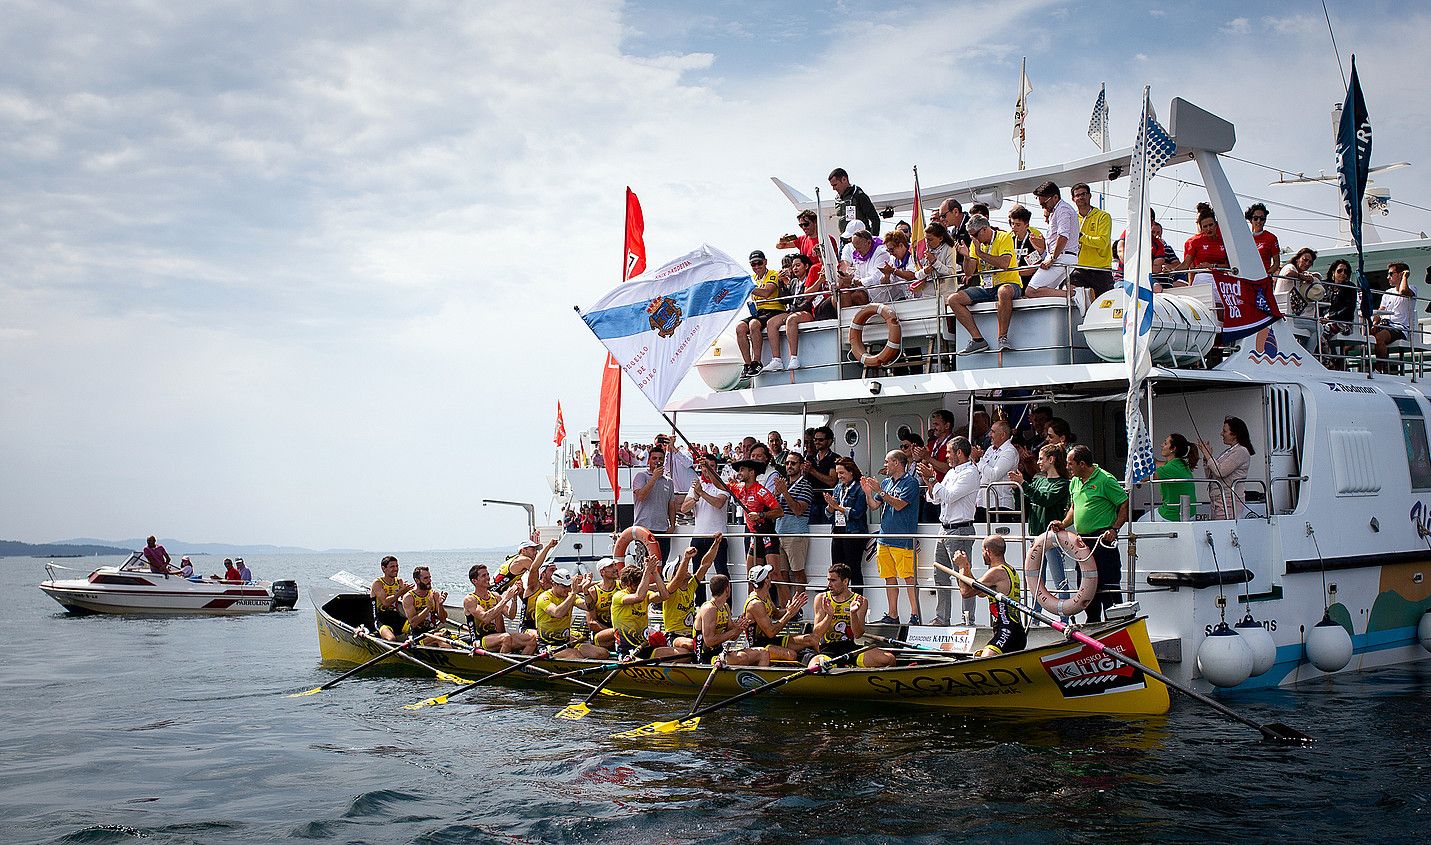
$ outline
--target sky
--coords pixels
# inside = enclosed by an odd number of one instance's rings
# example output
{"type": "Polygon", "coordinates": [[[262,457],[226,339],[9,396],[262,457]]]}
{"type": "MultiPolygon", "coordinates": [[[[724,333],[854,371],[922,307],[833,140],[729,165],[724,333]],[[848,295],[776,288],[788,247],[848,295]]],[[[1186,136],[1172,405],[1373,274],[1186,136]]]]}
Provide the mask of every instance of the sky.
{"type": "MultiPolygon", "coordinates": [[[[0,350],[0,537],[30,541],[154,534],[204,541],[386,550],[492,546],[515,540],[523,530],[516,510],[481,507],[483,497],[548,503],[555,404],[560,399],[570,432],[594,425],[603,352],[574,313],[620,282],[623,190],[629,184],[642,200],[651,267],[708,242],[740,258],[792,228],[793,212],[768,179],[776,175],[811,194],[835,165],[872,193],[909,189],[914,165],[926,186],[1014,170],[1011,124],[1021,56],[1032,81],[1025,160],[1034,167],[1095,154],[1085,129],[1100,83],[1107,83],[1114,146],[1131,145],[1143,85],[1161,114],[1180,95],[1237,124],[1236,157],[1293,171],[1332,171],[1329,109],[1344,93],[1320,3],[1282,2],[1269,17],[1242,3],[913,2],[894,12],[853,3],[695,2],[114,2],[0,2],[0,350]]],[[[1377,179],[1399,200],[1431,207],[1431,161],[1416,161],[1431,124],[1431,100],[1418,86],[1431,45],[1431,10],[1399,3],[1330,2],[1342,62],[1355,51],[1375,134],[1373,162],[1413,161],[1377,179]]],[[[1269,224],[1287,247],[1329,244],[1336,190],[1321,185],[1267,188],[1275,172],[1233,161],[1227,169],[1238,191],[1278,201],[1269,224]]],[[[1154,193],[1168,229],[1185,230],[1200,188],[1164,179],[1154,193]]],[[[649,440],[660,420],[628,382],[624,416],[629,437],[649,440]]],[[[1396,205],[1391,222],[1410,231],[1431,229],[1431,213],[1396,205]]],[[[741,428],[739,421],[689,420],[698,440],[741,428]]],[[[1172,174],[1196,184],[1195,169],[1172,174]]]]}

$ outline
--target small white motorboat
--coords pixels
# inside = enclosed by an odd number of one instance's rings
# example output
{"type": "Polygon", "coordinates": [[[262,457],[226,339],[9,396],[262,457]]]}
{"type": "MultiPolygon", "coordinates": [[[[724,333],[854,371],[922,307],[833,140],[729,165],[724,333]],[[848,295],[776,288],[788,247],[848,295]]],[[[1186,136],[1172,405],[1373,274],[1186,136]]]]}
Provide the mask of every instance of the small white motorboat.
{"type": "Polygon", "coordinates": [[[99,613],[145,615],[192,614],[232,615],[294,609],[299,595],[294,580],[238,582],[153,573],[141,552],[135,552],[120,566],[102,566],[81,578],[61,579],[56,572],[66,568],[47,563],[46,570],[50,577],[38,586],[70,612],[77,614],[99,613]]]}

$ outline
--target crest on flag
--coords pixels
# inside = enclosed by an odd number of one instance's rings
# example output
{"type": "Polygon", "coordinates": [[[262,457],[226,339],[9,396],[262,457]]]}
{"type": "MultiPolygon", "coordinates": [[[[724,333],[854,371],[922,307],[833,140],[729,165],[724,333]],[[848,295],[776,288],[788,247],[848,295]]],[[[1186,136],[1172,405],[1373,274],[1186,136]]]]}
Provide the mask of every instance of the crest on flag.
{"type": "Polygon", "coordinates": [[[670,338],[682,322],[682,308],[672,299],[665,296],[659,296],[652,300],[647,309],[649,316],[649,325],[661,338],[670,338]]]}

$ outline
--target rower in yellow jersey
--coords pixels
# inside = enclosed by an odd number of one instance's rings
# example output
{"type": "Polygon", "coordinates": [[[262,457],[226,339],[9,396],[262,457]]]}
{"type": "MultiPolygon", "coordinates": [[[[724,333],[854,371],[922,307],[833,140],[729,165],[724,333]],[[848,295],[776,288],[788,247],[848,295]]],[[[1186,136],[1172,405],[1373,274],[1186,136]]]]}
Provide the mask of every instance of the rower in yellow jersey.
{"type": "Polygon", "coordinates": [[[573,607],[582,601],[580,595],[587,585],[585,576],[574,577],[569,569],[557,569],[551,576],[551,587],[536,597],[533,612],[538,639],[542,647],[553,649],[553,656],[559,658],[572,658],[609,659],[610,655],[608,651],[593,644],[585,642],[583,638],[574,638],[571,628],[573,607]]]}
{"type": "MultiPolygon", "coordinates": [[[[868,606],[863,597],[850,590],[849,583],[852,572],[847,564],[837,562],[829,568],[827,579],[828,590],[817,595],[814,604],[815,619],[813,633],[818,642],[818,653],[808,662],[811,669],[831,658],[846,654],[859,648],[857,641],[863,634],[868,606]]],[[[879,668],[895,665],[895,655],[882,649],[872,648],[860,654],[855,665],[866,668],[879,668]]]]}
{"type": "Polygon", "coordinates": [[[771,576],[774,568],[766,563],[750,568],[748,576],[749,593],[742,614],[750,620],[749,639],[751,646],[767,650],[772,661],[797,662],[798,650],[814,647],[815,639],[807,634],[788,635],[781,632],[800,612],[808,601],[805,591],[797,592],[778,615],[776,606],[771,596],[771,576]]]}
{"type": "Polygon", "coordinates": [[[660,559],[653,555],[647,558],[644,568],[628,564],[622,571],[620,579],[621,587],[613,595],[611,614],[616,636],[616,653],[623,659],[641,659],[669,657],[681,653],[667,646],[664,635],[658,629],[650,629],[648,617],[650,601],[667,599],[666,587],[659,578],[660,559]]]}
{"type": "Polygon", "coordinates": [[[390,555],[384,557],[380,564],[382,575],[371,584],[370,593],[374,607],[374,632],[384,640],[396,641],[406,622],[402,611],[401,598],[414,587],[400,578],[398,559],[390,555]]]}
{"type": "Polygon", "coordinates": [[[720,532],[713,535],[713,541],[695,573],[691,574],[691,563],[698,551],[694,546],[686,548],[681,559],[665,565],[662,574],[669,595],[662,603],[662,629],[671,648],[695,653],[695,620],[697,608],[695,599],[697,587],[704,579],[715,559],[717,553],[722,550],[720,532]]]}
{"type": "Polygon", "coordinates": [[[401,602],[403,613],[406,619],[402,633],[409,636],[422,635],[422,644],[441,647],[451,645],[446,638],[436,636],[434,632],[440,632],[447,619],[447,613],[444,603],[448,593],[433,589],[430,568],[418,565],[413,571],[415,587],[403,595],[401,602]]]}
{"type": "MultiPolygon", "coordinates": [[[[982,543],[982,556],[987,569],[977,580],[1016,603],[1020,601],[1020,581],[1018,572],[1005,561],[1006,542],[1001,536],[990,536],[982,543]]],[[[1025,649],[1027,634],[1020,617],[997,600],[989,600],[990,624],[993,630],[990,642],[975,655],[981,657],[995,656],[1025,649]]],[[[954,566],[967,577],[972,578],[970,560],[962,552],[956,552],[953,560],[954,566]]],[[[974,588],[961,581],[960,593],[971,599],[978,594],[974,588]]]]}
{"type": "Polygon", "coordinates": [[[749,648],[725,652],[724,646],[738,637],[750,627],[750,618],[742,614],[732,625],[730,614],[731,585],[729,577],[723,574],[715,574],[709,582],[710,599],[697,610],[695,626],[696,658],[697,662],[709,664],[718,657],[728,666],[769,666],[770,654],[765,648],[749,648]]]}
{"type": "Polygon", "coordinates": [[[588,587],[584,598],[585,602],[587,631],[597,645],[610,650],[615,648],[616,633],[611,620],[611,607],[613,595],[619,587],[618,577],[621,567],[611,556],[600,559],[597,565],[600,582],[593,581],[588,587]]]}
{"type": "Polygon", "coordinates": [[[537,642],[535,637],[523,631],[506,632],[506,621],[514,618],[518,591],[512,590],[503,595],[492,591],[490,573],[486,564],[476,564],[469,569],[469,579],[474,589],[464,600],[464,609],[469,631],[463,635],[464,641],[468,641],[475,647],[502,653],[520,651],[525,654],[535,653],[537,642]]]}

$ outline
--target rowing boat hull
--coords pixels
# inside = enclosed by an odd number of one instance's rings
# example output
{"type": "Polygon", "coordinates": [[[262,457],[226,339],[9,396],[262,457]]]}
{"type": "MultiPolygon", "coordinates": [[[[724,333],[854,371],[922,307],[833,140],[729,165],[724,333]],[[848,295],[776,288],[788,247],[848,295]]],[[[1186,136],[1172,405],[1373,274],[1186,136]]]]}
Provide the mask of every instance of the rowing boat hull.
{"type": "MultiPolygon", "coordinates": [[[[841,668],[826,674],[812,675],[773,690],[770,695],[799,699],[826,699],[954,708],[1061,713],[1132,715],[1163,714],[1170,708],[1167,689],[1161,682],[1076,642],[1060,642],[996,657],[875,669],[841,668]]],[[[709,674],[709,666],[675,663],[634,667],[624,670],[609,683],[611,690],[653,696],[696,695],[709,674]]],[[[387,646],[319,608],[316,612],[320,651],[324,660],[356,665],[382,652],[387,646]]],[[[1159,669],[1142,617],[1131,621],[1087,629],[1091,635],[1152,669],[1159,669]]],[[[475,679],[511,665],[505,659],[453,649],[422,647],[412,651],[424,661],[462,677],[475,679]]],[[[716,673],[709,695],[715,698],[733,695],[789,673],[794,666],[767,668],[727,667],[716,673]]],[[[559,672],[599,665],[601,661],[548,659],[502,677],[511,684],[575,686],[548,680],[540,670],[559,672]]]]}

